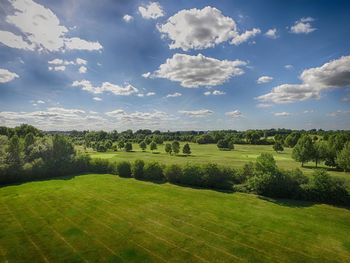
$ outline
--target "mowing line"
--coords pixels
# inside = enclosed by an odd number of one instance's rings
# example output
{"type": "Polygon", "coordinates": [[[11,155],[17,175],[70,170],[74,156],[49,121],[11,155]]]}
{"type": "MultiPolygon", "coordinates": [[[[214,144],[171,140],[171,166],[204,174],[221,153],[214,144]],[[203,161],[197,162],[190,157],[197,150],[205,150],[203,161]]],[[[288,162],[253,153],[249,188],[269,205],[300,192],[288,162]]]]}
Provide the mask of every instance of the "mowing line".
{"type": "MultiPolygon", "coordinates": [[[[233,254],[215,246],[211,245],[204,241],[199,241],[200,244],[201,243],[216,250],[221,252],[237,260],[241,261],[245,261],[245,259],[239,257],[233,254]]],[[[199,242],[195,238],[185,233],[179,231],[167,226],[162,224],[157,221],[156,221],[146,218],[147,221],[154,223],[161,226],[179,234],[183,235],[197,242],[199,242]]],[[[96,199],[104,201],[110,203],[114,205],[114,203],[108,200],[94,197],[94,199],[96,199]]],[[[128,208],[127,210],[130,212],[130,211],[128,208]]],[[[135,215],[138,215],[134,213],[132,213],[135,215]]],[[[84,192],[87,193],[87,191],[84,192]]]]}
{"type": "Polygon", "coordinates": [[[2,202],[3,204],[9,212],[10,214],[20,227],[24,234],[26,238],[27,238],[37,251],[44,260],[46,263],[50,263],[50,262],[46,256],[44,254],[39,247],[27,233],[21,222],[19,221],[12,211],[12,210],[9,209],[8,205],[4,202],[2,202]]]}
{"type": "MultiPolygon", "coordinates": [[[[119,235],[125,236],[120,232],[116,230],[110,226],[106,224],[101,221],[96,219],[85,213],[80,211],[81,214],[83,214],[88,217],[95,221],[101,225],[109,229],[115,233],[119,235]]],[[[138,243],[131,239],[129,239],[133,244],[145,250],[150,254],[155,257],[163,261],[164,262],[169,262],[160,256],[156,254],[147,248],[146,248],[138,243]]],[[[72,205],[71,207],[73,207],[72,205]]],[[[165,241],[164,239],[163,241],[165,241]]]]}
{"type": "MultiPolygon", "coordinates": [[[[315,259],[317,258],[308,254],[307,253],[292,249],[274,242],[273,241],[269,241],[263,240],[263,242],[266,242],[291,252],[296,253],[309,258],[315,259]]],[[[317,246],[313,245],[311,247],[321,250],[325,250],[334,255],[339,256],[339,254],[327,248],[321,248],[316,245],[317,246]]],[[[255,248],[248,245],[232,239],[224,235],[221,236],[225,237],[231,240],[237,242],[235,243],[240,243],[245,246],[249,247],[265,254],[267,254],[261,250],[255,248]]],[[[271,233],[277,236],[284,237],[282,234],[273,231],[261,229],[267,233],[271,233]]],[[[223,226],[220,227],[227,229],[228,229],[237,233],[242,233],[246,236],[246,233],[240,232],[242,231],[233,230],[223,226]]],[[[204,221],[210,222],[215,225],[219,226],[221,226],[216,223],[214,223],[210,220],[204,219],[200,219],[204,221]]],[[[261,238],[257,238],[251,234],[247,234],[248,235],[251,236],[256,239],[260,239],[261,238]]],[[[174,220],[180,220],[177,218],[167,215],[166,216],[176,219],[174,220]]],[[[203,228],[206,232],[206,228],[200,227],[193,225],[194,226],[198,228],[203,228]]],[[[344,258],[349,258],[342,255],[339,257],[344,258]]],[[[180,221],[184,222],[186,224],[191,224],[181,220],[180,221]]],[[[158,213],[162,214],[162,213],[152,210],[156,213],[158,213]]],[[[235,224],[231,222],[227,222],[233,225],[235,225],[235,224]]],[[[123,200],[117,197],[115,197],[119,200],[123,200]]],[[[219,235],[216,233],[212,232],[212,233],[216,235],[219,235]]],[[[143,207],[141,207],[146,210],[148,209],[143,207]]],[[[210,214],[214,214],[211,211],[210,214]]],[[[196,216],[191,216],[192,218],[196,216]]],[[[163,207],[165,206],[159,205],[163,207]]],[[[207,231],[211,232],[211,231],[207,230],[207,231]]],[[[302,234],[306,236],[306,235],[302,233],[302,234]]]]}
{"type": "MultiPolygon", "coordinates": [[[[192,256],[204,262],[210,263],[210,262],[203,258],[193,253],[192,253],[188,250],[177,245],[172,242],[161,237],[147,230],[145,230],[139,227],[136,227],[135,224],[132,223],[128,221],[125,220],[127,220],[125,217],[121,216],[118,213],[118,217],[115,213],[111,213],[102,209],[98,207],[95,208],[97,209],[104,212],[117,219],[120,219],[120,217],[124,218],[125,221],[122,221],[127,223],[131,226],[136,229],[138,229],[147,234],[157,239],[169,244],[173,247],[179,249],[192,256]]],[[[93,218],[89,215],[83,212],[80,213],[85,214],[85,216],[89,217],[97,221],[99,221],[97,219],[93,218]]],[[[135,240],[134,243],[136,243],[135,240]]]]}
{"type": "Polygon", "coordinates": [[[50,230],[55,233],[55,235],[67,245],[74,253],[78,254],[78,255],[84,262],[89,263],[89,261],[78,252],[64,237],[51,226],[48,223],[45,219],[31,208],[32,207],[26,206],[27,209],[35,216],[45,222],[45,223],[50,230]]]}
{"type": "Polygon", "coordinates": [[[52,208],[51,206],[46,203],[48,202],[39,201],[40,203],[45,205],[51,209],[52,210],[56,212],[61,215],[61,217],[67,221],[68,221],[83,232],[85,234],[95,241],[96,242],[103,246],[106,249],[112,254],[116,256],[122,260],[123,261],[125,260],[120,256],[117,254],[110,248],[104,243],[98,239],[91,236],[86,230],[79,228],[79,226],[74,222],[70,219],[62,214],[61,212],[56,209],[52,208]]]}

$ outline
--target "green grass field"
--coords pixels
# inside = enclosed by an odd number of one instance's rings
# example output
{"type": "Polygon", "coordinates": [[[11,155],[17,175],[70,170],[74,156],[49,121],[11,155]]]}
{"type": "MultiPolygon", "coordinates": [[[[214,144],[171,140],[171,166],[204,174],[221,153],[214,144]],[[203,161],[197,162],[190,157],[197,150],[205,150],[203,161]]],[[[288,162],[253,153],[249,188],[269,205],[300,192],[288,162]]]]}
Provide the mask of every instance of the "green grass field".
{"type": "Polygon", "coordinates": [[[166,184],[157,184],[129,179],[123,179],[113,175],[96,175],[92,174],[66,178],[56,179],[0,188],[0,262],[188,262],[350,262],[350,211],[344,208],[300,202],[268,200],[261,199],[254,195],[236,193],[230,194],[207,190],[192,189],[166,184]]]}
{"type": "MultiPolygon", "coordinates": [[[[119,161],[117,160],[133,161],[137,159],[141,159],[147,161],[157,161],[164,164],[171,164],[175,163],[180,164],[184,164],[188,162],[203,163],[213,162],[221,165],[225,165],[237,168],[241,168],[246,163],[250,161],[254,162],[261,153],[269,153],[273,154],[278,166],[284,169],[289,169],[300,168],[307,175],[311,174],[315,166],[315,163],[307,163],[303,169],[301,165],[293,160],[291,156],[292,150],[291,148],[285,148],[284,152],[280,153],[277,153],[273,150],[271,145],[235,145],[235,150],[231,151],[219,151],[215,144],[200,145],[193,143],[191,145],[192,155],[187,157],[182,155],[177,156],[166,154],[164,150],[164,145],[158,145],[158,149],[153,154],[149,149],[143,153],[137,144],[133,144],[133,152],[122,152],[124,151],[102,153],[94,152],[90,152],[91,158],[102,158],[119,161]]],[[[330,174],[339,177],[344,178],[350,187],[350,173],[335,171],[329,171],[330,174]]],[[[318,166],[320,167],[327,168],[323,164],[318,166]]]]}

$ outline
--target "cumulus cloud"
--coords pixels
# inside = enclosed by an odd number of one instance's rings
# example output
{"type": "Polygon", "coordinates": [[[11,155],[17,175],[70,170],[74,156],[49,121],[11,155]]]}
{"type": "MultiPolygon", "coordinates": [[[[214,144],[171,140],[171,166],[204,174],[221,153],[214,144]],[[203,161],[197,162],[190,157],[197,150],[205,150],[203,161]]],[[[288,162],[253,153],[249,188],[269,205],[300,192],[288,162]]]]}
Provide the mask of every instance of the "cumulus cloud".
{"type": "Polygon", "coordinates": [[[182,96],[182,94],[177,92],[176,92],[172,94],[169,94],[165,97],[169,98],[178,97],[182,96]]]}
{"type": "Polygon", "coordinates": [[[231,40],[231,43],[237,45],[246,41],[260,32],[260,30],[258,29],[249,30],[244,33],[240,34],[237,29],[236,23],[232,18],[224,16],[217,8],[208,6],[201,9],[197,9],[195,8],[187,10],[182,10],[169,18],[165,24],[159,25],[157,27],[163,38],[167,38],[172,41],[169,45],[170,49],[182,48],[185,52],[190,49],[203,49],[213,47],[218,44],[231,40]]]}
{"type": "Polygon", "coordinates": [[[178,112],[182,114],[183,114],[190,117],[205,117],[210,115],[214,113],[213,111],[206,109],[199,109],[201,110],[196,110],[190,111],[182,110],[178,112]]]}
{"type": "Polygon", "coordinates": [[[164,11],[161,5],[157,2],[150,2],[149,4],[144,6],[140,6],[138,9],[142,17],[146,19],[156,19],[160,17],[164,16],[164,11]]]}
{"type": "Polygon", "coordinates": [[[231,43],[237,46],[247,41],[252,38],[261,33],[261,30],[257,28],[253,28],[252,30],[248,30],[243,33],[236,36],[232,39],[231,43]]]}
{"type": "Polygon", "coordinates": [[[72,84],[73,87],[79,87],[83,90],[94,94],[99,94],[106,93],[104,92],[115,94],[113,95],[128,96],[137,93],[138,93],[138,89],[133,86],[130,84],[126,84],[124,87],[107,82],[103,82],[101,86],[97,86],[97,87],[93,86],[90,81],[86,80],[83,80],[79,81],[74,81],[72,84]]]}
{"type": "Polygon", "coordinates": [[[227,112],[226,111],[225,115],[230,117],[233,118],[238,118],[243,116],[241,112],[238,110],[233,110],[235,111],[227,112]]]}
{"type": "Polygon", "coordinates": [[[67,130],[78,129],[83,130],[89,128],[103,127],[106,123],[106,119],[100,116],[96,115],[92,115],[83,110],[79,109],[68,109],[60,107],[51,107],[41,111],[23,112],[16,112],[6,111],[0,112],[0,124],[5,125],[11,127],[24,123],[30,124],[42,129],[47,130],[67,130]]]}
{"type": "Polygon", "coordinates": [[[242,75],[245,72],[239,67],[246,65],[247,63],[243,61],[237,60],[232,61],[228,60],[219,60],[214,58],[206,57],[201,54],[194,56],[176,53],[172,58],[167,59],[165,63],[159,66],[159,69],[154,72],[151,77],[168,79],[172,81],[179,82],[182,87],[191,88],[196,88],[202,86],[215,86],[220,85],[227,81],[234,76],[242,75]]]}
{"type": "Polygon", "coordinates": [[[273,29],[270,29],[267,31],[266,32],[264,35],[269,38],[274,39],[276,39],[278,37],[277,34],[277,29],[275,28],[271,28],[273,29]]]}
{"type": "Polygon", "coordinates": [[[87,72],[87,67],[83,66],[82,66],[80,67],[79,68],[79,73],[83,74],[87,72]]]}
{"type": "Polygon", "coordinates": [[[273,88],[269,93],[257,97],[261,102],[282,103],[289,103],[298,101],[302,101],[310,99],[319,99],[323,91],[350,86],[350,56],[344,56],[340,58],[326,63],[320,67],[312,68],[304,70],[300,76],[302,83],[300,84],[283,84],[273,88]]]}
{"type": "Polygon", "coordinates": [[[273,77],[267,76],[262,76],[258,78],[257,83],[259,84],[268,83],[272,81],[273,79],[273,77]]]}
{"type": "Polygon", "coordinates": [[[284,68],[290,70],[294,68],[293,65],[288,64],[284,66],[284,68]]]}
{"type": "Polygon", "coordinates": [[[213,95],[216,96],[221,95],[225,95],[226,93],[222,91],[218,90],[214,90],[212,91],[208,91],[204,92],[204,95],[207,96],[213,95]]]}
{"type": "Polygon", "coordinates": [[[258,108],[268,108],[272,107],[272,104],[264,103],[260,103],[255,106],[258,108]]]}
{"type": "Polygon", "coordinates": [[[287,112],[278,112],[274,113],[274,116],[282,117],[286,117],[291,115],[291,113],[287,112]]]}
{"type": "Polygon", "coordinates": [[[65,71],[66,70],[66,66],[62,65],[60,66],[50,66],[48,67],[49,71],[65,71]]]}
{"type": "Polygon", "coordinates": [[[129,113],[125,111],[122,109],[118,109],[108,112],[104,113],[108,116],[123,123],[132,123],[140,125],[142,124],[145,125],[157,125],[161,123],[165,123],[168,121],[176,119],[176,118],[163,111],[154,110],[150,112],[142,112],[138,111],[129,113]]]}
{"type": "Polygon", "coordinates": [[[157,94],[154,92],[149,92],[145,94],[147,95],[145,96],[153,96],[157,94]]]}
{"type": "Polygon", "coordinates": [[[103,100],[99,97],[93,97],[93,100],[97,101],[101,101],[103,100]]]}
{"type": "Polygon", "coordinates": [[[134,18],[133,17],[133,16],[127,14],[123,16],[123,20],[127,23],[131,22],[131,20],[132,22],[134,18]]]}
{"type": "Polygon", "coordinates": [[[15,79],[15,78],[19,78],[19,77],[16,73],[9,71],[10,70],[0,68],[0,83],[6,83],[11,81],[15,79]]]}
{"type": "Polygon", "coordinates": [[[297,20],[291,28],[291,33],[298,34],[308,34],[316,30],[316,28],[313,28],[311,24],[314,20],[312,17],[305,17],[307,18],[302,18],[299,20],[297,20]]]}
{"type": "Polygon", "coordinates": [[[147,78],[149,78],[151,76],[151,72],[147,72],[147,73],[142,74],[142,77],[147,78]]]}
{"type": "Polygon", "coordinates": [[[31,0],[12,0],[10,3],[13,9],[13,14],[7,15],[5,21],[9,24],[17,28],[21,35],[18,35],[8,31],[0,31],[0,43],[12,48],[43,51],[49,52],[60,51],[67,49],[92,50],[99,50],[103,47],[97,42],[91,42],[76,37],[70,38],[66,35],[70,32],[65,26],[61,25],[60,21],[56,15],[49,9],[31,0]]]}

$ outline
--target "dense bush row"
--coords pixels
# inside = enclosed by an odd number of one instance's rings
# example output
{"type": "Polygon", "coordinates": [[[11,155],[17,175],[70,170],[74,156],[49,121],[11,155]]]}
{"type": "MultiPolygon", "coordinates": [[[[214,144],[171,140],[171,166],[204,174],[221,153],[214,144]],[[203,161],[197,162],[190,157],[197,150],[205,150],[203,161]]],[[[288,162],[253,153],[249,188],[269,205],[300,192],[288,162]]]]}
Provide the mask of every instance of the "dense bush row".
{"type": "Polygon", "coordinates": [[[137,160],[133,163],[127,162],[111,163],[102,159],[95,159],[90,161],[90,171],[98,173],[108,173],[117,174],[123,177],[133,177],[137,179],[156,182],[167,182],[187,186],[212,189],[255,193],[264,196],[276,198],[283,198],[312,201],[350,206],[350,194],[344,181],[338,178],[332,177],[324,170],[316,170],[311,179],[305,176],[299,169],[288,171],[283,171],[278,168],[272,155],[268,154],[261,154],[257,159],[256,163],[248,163],[241,169],[234,169],[226,167],[222,167],[212,163],[202,165],[194,164],[187,164],[182,166],[175,164],[165,166],[155,162],[145,163],[141,160],[137,160]]]}

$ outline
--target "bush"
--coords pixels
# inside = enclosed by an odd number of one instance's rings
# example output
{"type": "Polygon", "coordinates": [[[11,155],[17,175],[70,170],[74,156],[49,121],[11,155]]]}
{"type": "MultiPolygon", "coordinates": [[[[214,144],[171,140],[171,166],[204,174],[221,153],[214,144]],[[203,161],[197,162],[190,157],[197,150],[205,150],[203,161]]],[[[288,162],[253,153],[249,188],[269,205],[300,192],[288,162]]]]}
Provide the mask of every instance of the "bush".
{"type": "Polygon", "coordinates": [[[345,182],[339,178],[335,178],[330,176],[325,170],[318,170],[313,173],[313,179],[309,184],[304,186],[304,196],[307,200],[327,203],[336,204],[340,204],[349,205],[350,201],[350,195],[347,189],[345,182]]]}
{"type": "Polygon", "coordinates": [[[124,147],[124,149],[127,153],[128,152],[132,151],[132,144],[129,142],[127,142],[124,147]]]}
{"type": "Polygon", "coordinates": [[[232,189],[232,181],[233,175],[232,170],[228,168],[224,169],[220,169],[217,164],[210,163],[203,166],[203,173],[204,185],[209,188],[218,189],[224,189],[228,190],[232,189]]]}
{"type": "Polygon", "coordinates": [[[143,179],[144,177],[144,166],[145,164],[143,160],[136,160],[133,165],[132,168],[132,175],[137,179],[143,179]]]}
{"type": "Polygon", "coordinates": [[[113,171],[112,166],[109,162],[108,160],[102,159],[92,159],[89,164],[89,171],[97,173],[112,173],[113,171]]]}
{"type": "Polygon", "coordinates": [[[116,167],[116,171],[119,176],[124,177],[131,177],[131,167],[130,163],[126,161],[122,161],[122,162],[117,163],[116,167]]]}
{"type": "Polygon", "coordinates": [[[165,176],[168,181],[172,183],[180,183],[181,179],[183,175],[182,169],[179,165],[175,164],[174,164],[167,166],[165,170],[165,176]]]}
{"type": "Polygon", "coordinates": [[[202,169],[199,165],[193,164],[186,164],[183,169],[183,175],[180,179],[180,181],[179,183],[186,185],[194,186],[203,187],[205,186],[203,176],[202,169]]]}
{"type": "Polygon", "coordinates": [[[149,162],[151,163],[147,163],[144,167],[144,177],[146,180],[155,181],[164,181],[165,177],[164,178],[163,170],[160,164],[156,162],[149,162]]]}

